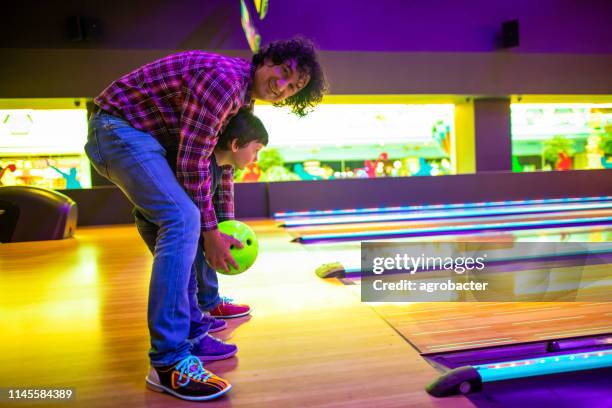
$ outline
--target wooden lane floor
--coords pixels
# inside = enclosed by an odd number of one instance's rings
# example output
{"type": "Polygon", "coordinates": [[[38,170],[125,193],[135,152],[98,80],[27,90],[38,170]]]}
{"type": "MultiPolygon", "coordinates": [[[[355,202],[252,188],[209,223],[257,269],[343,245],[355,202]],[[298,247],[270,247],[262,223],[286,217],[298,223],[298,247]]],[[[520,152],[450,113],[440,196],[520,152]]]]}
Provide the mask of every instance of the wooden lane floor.
{"type": "Polygon", "coordinates": [[[406,230],[420,228],[427,228],[454,227],[472,225],[482,225],[495,224],[501,222],[525,222],[545,220],[562,220],[585,219],[600,217],[608,217],[612,216],[612,209],[601,209],[599,210],[589,210],[545,213],[539,214],[526,214],[495,216],[465,217],[458,217],[441,219],[423,220],[397,221],[376,222],[366,223],[349,223],[326,225],[298,227],[287,228],[287,231],[295,238],[312,235],[321,234],[356,233],[383,231],[387,231],[406,230]]]}
{"type": "Polygon", "coordinates": [[[457,303],[418,303],[407,305],[377,305],[373,307],[384,319],[412,344],[424,354],[539,341],[600,334],[612,333],[612,302],[569,302],[489,303],[457,303]]]}
{"type": "MultiPolygon", "coordinates": [[[[231,381],[235,389],[220,399],[205,404],[211,407],[454,407],[473,406],[463,397],[437,400],[427,395],[423,390],[426,383],[437,376],[437,372],[383,320],[342,285],[326,283],[313,274],[316,263],[300,245],[289,243],[289,236],[270,221],[251,222],[260,240],[260,257],[252,269],[240,276],[220,276],[222,294],[249,304],[255,309],[251,317],[229,321],[229,328],[215,335],[239,346],[239,354],[232,359],[206,364],[207,368],[231,381]]],[[[73,240],[0,244],[0,328],[3,348],[0,387],[76,387],[76,402],[64,406],[113,407],[121,406],[146,407],[201,406],[147,390],[143,383],[148,367],[147,353],[149,345],[146,317],[147,296],[151,257],[133,226],[79,228],[73,240]]]]}
{"type": "MultiPolygon", "coordinates": [[[[418,350],[424,354],[533,342],[612,333],[612,302],[589,301],[585,302],[579,299],[592,295],[594,290],[597,299],[603,299],[610,294],[609,280],[610,274],[609,265],[590,265],[576,269],[581,276],[581,283],[586,289],[560,291],[560,295],[550,297],[569,301],[555,302],[489,302],[485,301],[455,302],[375,303],[369,304],[383,319],[418,350]],[[608,286],[602,285],[607,279],[608,286]]],[[[342,281],[353,291],[356,297],[360,295],[359,278],[343,278],[342,281]]],[[[570,287],[576,282],[558,282],[563,288],[570,287]]],[[[572,274],[566,273],[569,268],[564,268],[562,276],[571,278],[572,274]]],[[[546,268],[547,273],[556,273],[546,268]]]]}
{"type": "MultiPolygon", "coordinates": [[[[609,293],[610,273],[608,264],[572,266],[560,262],[551,261],[539,264],[552,283],[563,288],[574,287],[578,278],[582,289],[575,291],[562,290],[556,300],[578,300],[559,302],[522,302],[518,303],[467,302],[437,303],[433,302],[415,303],[370,303],[371,307],[409,342],[424,354],[573,337],[612,333],[612,302],[580,302],[594,293],[600,299],[609,293]]],[[[612,240],[610,228],[584,228],[556,229],[536,233],[532,231],[512,234],[490,234],[456,237],[449,237],[449,240],[480,242],[491,240],[498,242],[527,242],[532,241],[547,242],[608,242],[612,240]]],[[[328,262],[336,261],[332,256],[348,261],[351,266],[359,265],[359,244],[341,243],[306,247],[318,260],[325,256],[328,262]]],[[[356,296],[360,295],[359,276],[340,279],[356,296]]],[[[524,276],[515,279],[512,272],[504,272],[499,277],[506,279],[510,289],[517,288],[524,276]]],[[[536,276],[542,271],[534,270],[536,276]]],[[[547,286],[547,292],[553,288],[547,286]]]]}

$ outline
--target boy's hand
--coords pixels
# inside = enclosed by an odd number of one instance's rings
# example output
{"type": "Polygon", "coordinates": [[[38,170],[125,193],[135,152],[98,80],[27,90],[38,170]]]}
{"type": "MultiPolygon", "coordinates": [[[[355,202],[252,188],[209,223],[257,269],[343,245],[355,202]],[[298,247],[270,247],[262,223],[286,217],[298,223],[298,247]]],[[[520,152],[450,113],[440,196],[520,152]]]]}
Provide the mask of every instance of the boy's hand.
{"type": "Polygon", "coordinates": [[[230,252],[231,245],[241,248],[243,247],[242,243],[238,240],[229,235],[222,233],[217,229],[215,230],[203,232],[205,256],[209,264],[213,269],[227,271],[229,270],[228,264],[237,269],[239,268],[236,262],[230,252]]]}

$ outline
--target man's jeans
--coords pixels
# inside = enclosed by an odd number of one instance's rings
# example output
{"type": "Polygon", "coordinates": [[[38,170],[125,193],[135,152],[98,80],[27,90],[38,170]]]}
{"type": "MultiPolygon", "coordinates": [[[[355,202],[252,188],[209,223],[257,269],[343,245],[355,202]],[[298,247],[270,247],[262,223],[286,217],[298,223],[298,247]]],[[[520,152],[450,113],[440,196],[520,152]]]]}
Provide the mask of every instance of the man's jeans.
{"type": "MultiPolygon", "coordinates": [[[[217,272],[206,262],[202,238],[200,238],[195,260],[192,269],[192,276],[197,277],[197,286],[195,280],[190,279],[189,290],[197,292],[197,297],[200,310],[208,312],[217,306],[221,302],[221,298],[219,294],[219,289],[217,272]]],[[[159,228],[154,224],[145,218],[141,212],[135,207],[133,213],[136,225],[141,236],[153,254],[155,242],[159,228]]],[[[204,331],[194,332],[192,327],[189,338],[194,340],[206,333],[209,327],[204,331]]],[[[207,315],[204,315],[205,321],[207,315]]],[[[215,185],[213,179],[213,186],[215,185]]],[[[215,320],[211,318],[210,321],[215,320]]]]}
{"type": "Polygon", "coordinates": [[[212,320],[202,314],[198,306],[196,272],[198,262],[207,266],[200,244],[200,211],[177,180],[165,157],[166,152],[156,139],[146,133],[133,128],[123,119],[101,112],[93,115],[90,120],[88,138],[85,150],[95,169],[119,187],[133,204],[140,215],[137,219],[138,229],[154,256],[149,292],[148,321],[152,347],[149,354],[153,366],[171,365],[190,355],[191,340],[195,340],[208,332],[212,320]]]}

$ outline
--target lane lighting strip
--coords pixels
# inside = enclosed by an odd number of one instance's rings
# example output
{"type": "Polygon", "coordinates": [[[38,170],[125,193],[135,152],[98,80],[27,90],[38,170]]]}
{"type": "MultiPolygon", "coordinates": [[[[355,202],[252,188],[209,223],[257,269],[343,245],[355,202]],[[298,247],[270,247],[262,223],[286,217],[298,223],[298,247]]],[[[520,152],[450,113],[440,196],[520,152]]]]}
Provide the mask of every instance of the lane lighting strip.
{"type": "Polygon", "coordinates": [[[608,209],[612,209],[612,202],[605,203],[596,203],[567,205],[529,206],[512,206],[505,208],[495,208],[468,210],[455,210],[386,214],[350,216],[322,217],[318,217],[306,219],[288,220],[284,222],[283,226],[288,228],[297,227],[329,225],[333,225],[353,223],[394,222],[420,220],[429,220],[455,218],[489,216],[547,213],[560,213],[572,211],[608,209]]]}
{"type": "Polygon", "coordinates": [[[470,366],[464,366],[456,368],[447,372],[426,387],[427,392],[436,397],[440,397],[462,393],[465,394],[480,390],[483,383],[529,377],[612,367],[612,349],[543,357],[470,366]]]}
{"type": "Polygon", "coordinates": [[[549,228],[553,226],[602,225],[607,225],[612,223],[612,217],[596,217],[589,218],[558,220],[547,220],[525,221],[467,225],[406,229],[386,231],[316,234],[304,235],[292,241],[304,244],[309,244],[326,242],[349,241],[356,241],[399,238],[405,237],[426,236],[498,230],[515,230],[528,229],[549,228]]]}
{"type": "Polygon", "coordinates": [[[379,207],[356,209],[344,209],[322,210],[287,212],[276,212],[273,218],[280,219],[294,217],[332,215],[382,213],[422,210],[441,210],[460,208],[468,208],[491,207],[518,205],[548,204],[563,203],[578,203],[602,201],[608,201],[612,200],[612,196],[602,196],[598,197],[577,197],[554,199],[521,200],[485,202],[443,204],[423,205],[384,207],[379,207]]]}

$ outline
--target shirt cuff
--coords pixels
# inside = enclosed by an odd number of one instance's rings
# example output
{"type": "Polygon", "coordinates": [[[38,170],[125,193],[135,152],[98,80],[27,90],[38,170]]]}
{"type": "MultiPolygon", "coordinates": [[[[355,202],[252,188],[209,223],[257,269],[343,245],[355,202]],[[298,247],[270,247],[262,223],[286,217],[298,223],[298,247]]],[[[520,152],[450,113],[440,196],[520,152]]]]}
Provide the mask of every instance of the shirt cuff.
{"type": "Polygon", "coordinates": [[[210,210],[202,213],[201,229],[203,231],[201,232],[205,232],[217,229],[218,225],[216,215],[214,209],[210,210]]]}

